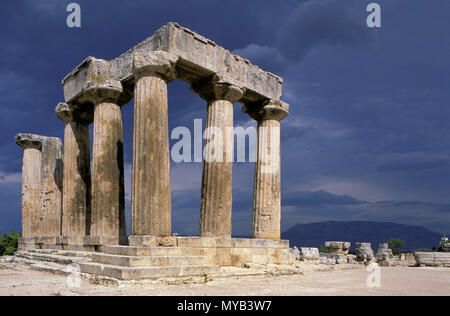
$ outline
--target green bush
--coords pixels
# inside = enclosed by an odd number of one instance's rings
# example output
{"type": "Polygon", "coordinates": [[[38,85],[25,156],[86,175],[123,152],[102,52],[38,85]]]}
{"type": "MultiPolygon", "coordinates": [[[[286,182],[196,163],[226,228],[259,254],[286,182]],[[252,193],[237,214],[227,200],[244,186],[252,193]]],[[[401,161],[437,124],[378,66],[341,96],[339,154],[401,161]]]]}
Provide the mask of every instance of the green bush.
{"type": "Polygon", "coordinates": [[[418,248],[420,249],[416,249],[415,252],[433,252],[433,251],[427,248],[418,248]]]}
{"type": "Polygon", "coordinates": [[[392,251],[394,255],[398,255],[401,254],[401,250],[405,245],[405,241],[393,238],[392,238],[387,242],[389,246],[389,247],[392,251]]]}
{"type": "Polygon", "coordinates": [[[18,238],[21,237],[21,233],[18,233],[14,231],[12,233],[8,235],[9,234],[4,233],[0,239],[0,256],[7,256],[12,255],[17,251],[18,243],[18,238]]]}

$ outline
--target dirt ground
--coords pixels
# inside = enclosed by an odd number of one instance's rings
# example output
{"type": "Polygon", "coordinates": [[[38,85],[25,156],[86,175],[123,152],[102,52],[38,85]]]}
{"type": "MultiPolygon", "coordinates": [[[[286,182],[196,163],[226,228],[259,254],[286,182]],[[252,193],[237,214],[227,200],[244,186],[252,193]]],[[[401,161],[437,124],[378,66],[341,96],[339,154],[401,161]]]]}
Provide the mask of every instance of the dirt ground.
{"type": "Polygon", "coordinates": [[[331,271],[322,272],[305,270],[303,275],[282,276],[274,277],[249,277],[237,279],[228,279],[214,280],[204,284],[165,285],[161,284],[124,286],[100,286],[82,280],[80,287],[68,287],[67,277],[29,270],[18,271],[0,267],[0,296],[26,296],[30,295],[49,296],[64,296],[68,295],[99,296],[111,295],[124,296],[162,296],[166,295],[177,296],[277,296],[292,295],[296,296],[315,295],[323,296],[338,295],[346,296],[351,295],[357,296],[366,295],[374,296],[395,295],[434,295],[445,296],[449,295],[450,283],[450,268],[420,268],[390,267],[381,269],[381,288],[371,288],[366,285],[369,274],[364,268],[345,269],[335,268],[331,271]]]}

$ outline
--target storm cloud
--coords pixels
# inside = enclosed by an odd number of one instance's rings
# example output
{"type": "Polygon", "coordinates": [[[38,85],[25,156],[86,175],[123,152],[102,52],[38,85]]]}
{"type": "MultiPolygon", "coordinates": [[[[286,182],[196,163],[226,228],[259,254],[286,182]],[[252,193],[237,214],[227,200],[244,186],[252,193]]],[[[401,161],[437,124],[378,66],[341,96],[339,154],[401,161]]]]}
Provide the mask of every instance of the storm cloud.
{"type": "MultiPolygon", "coordinates": [[[[366,6],[371,1],[349,0],[288,0],[284,1],[238,0],[97,1],[79,0],[82,11],[82,28],[70,30],[65,24],[67,13],[64,9],[70,1],[29,1],[5,1],[0,12],[0,68],[0,111],[0,231],[19,230],[21,197],[20,173],[23,150],[14,143],[14,135],[21,131],[63,138],[63,123],[55,117],[54,106],[64,98],[60,81],[87,56],[108,59],[116,57],[146,38],[167,22],[174,21],[212,39],[220,45],[248,58],[264,69],[281,75],[284,80],[282,99],[290,103],[290,115],[282,124],[282,229],[286,230],[295,224],[332,220],[346,221],[359,220],[387,221],[422,226],[442,233],[450,231],[450,163],[450,106],[450,49],[449,22],[450,2],[446,0],[379,0],[382,10],[382,28],[370,30],[366,25],[366,6]]],[[[173,211],[173,231],[182,234],[198,234],[201,176],[201,164],[173,164],[171,168],[173,211]]],[[[253,163],[236,163],[233,172],[233,235],[248,235],[251,231],[253,187],[253,163]]],[[[169,84],[169,129],[184,125],[192,130],[194,119],[205,119],[206,103],[190,91],[187,83],[175,81],[169,84]]],[[[125,161],[126,165],[127,219],[129,224],[133,125],[133,107],[131,103],[123,107],[125,161]]],[[[257,126],[241,109],[242,104],[234,106],[235,126],[257,126]]]]}

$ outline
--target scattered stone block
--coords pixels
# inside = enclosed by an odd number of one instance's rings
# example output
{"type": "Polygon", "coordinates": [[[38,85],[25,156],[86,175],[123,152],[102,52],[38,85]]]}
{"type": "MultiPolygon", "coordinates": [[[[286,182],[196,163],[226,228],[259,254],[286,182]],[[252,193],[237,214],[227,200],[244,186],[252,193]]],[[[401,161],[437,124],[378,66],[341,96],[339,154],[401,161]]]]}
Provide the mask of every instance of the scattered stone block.
{"type": "Polygon", "coordinates": [[[311,261],[318,260],[318,259],[320,255],[319,253],[319,249],[317,248],[306,248],[302,247],[301,249],[300,247],[300,253],[303,260],[307,261],[308,260],[313,260],[311,261]]]}
{"type": "Polygon", "coordinates": [[[386,243],[384,243],[379,245],[378,249],[375,255],[377,262],[380,266],[394,266],[396,265],[396,261],[391,249],[389,249],[389,245],[386,243]]]}
{"type": "Polygon", "coordinates": [[[356,261],[360,262],[365,263],[371,262],[374,258],[374,253],[371,247],[371,243],[367,243],[357,242],[355,245],[355,247],[356,261]]]}
{"type": "Polygon", "coordinates": [[[350,264],[357,264],[362,263],[357,260],[357,256],[355,255],[347,255],[347,263],[350,264]]]}
{"type": "Polygon", "coordinates": [[[441,240],[439,250],[439,252],[450,252],[450,240],[449,242],[448,237],[442,237],[441,240]]]}
{"type": "Polygon", "coordinates": [[[10,263],[14,262],[14,257],[12,256],[3,256],[5,257],[0,257],[0,263],[10,263]]]}
{"type": "Polygon", "coordinates": [[[335,259],[329,258],[328,258],[326,262],[326,265],[334,265],[332,266],[336,265],[336,263],[335,259]]]}
{"type": "Polygon", "coordinates": [[[350,242],[326,241],[328,242],[325,242],[325,248],[327,253],[331,253],[346,254],[344,255],[348,254],[351,244],[350,242]]]}
{"type": "Polygon", "coordinates": [[[346,264],[348,260],[347,259],[347,255],[343,254],[335,253],[321,253],[321,256],[325,257],[330,260],[333,260],[335,264],[346,264]]]}
{"type": "Polygon", "coordinates": [[[440,252],[416,252],[415,254],[414,252],[415,259],[418,265],[421,266],[442,267],[450,267],[450,253],[440,252]]]}
{"type": "Polygon", "coordinates": [[[320,256],[318,260],[318,263],[321,264],[326,265],[328,261],[328,258],[323,256],[320,256]]]}

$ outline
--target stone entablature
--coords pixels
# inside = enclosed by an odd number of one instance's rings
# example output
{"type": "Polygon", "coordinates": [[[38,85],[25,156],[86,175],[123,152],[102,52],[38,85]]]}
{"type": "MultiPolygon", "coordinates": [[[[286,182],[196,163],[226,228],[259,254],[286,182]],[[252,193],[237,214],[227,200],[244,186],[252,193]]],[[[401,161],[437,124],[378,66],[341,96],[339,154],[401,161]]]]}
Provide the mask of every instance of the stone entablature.
{"type": "Polygon", "coordinates": [[[191,83],[217,75],[225,82],[236,83],[243,88],[244,93],[238,101],[244,103],[249,103],[265,99],[279,100],[282,94],[283,79],[252,64],[246,59],[232,53],[208,39],[174,23],[169,23],[157,31],[152,36],[120,56],[110,61],[90,57],[86,59],[63,80],[65,101],[69,103],[76,100],[81,103],[88,101],[81,97],[90,84],[106,79],[120,81],[131,94],[135,78],[133,63],[135,53],[146,53],[154,51],[164,51],[177,57],[175,70],[177,79],[191,83]]]}

